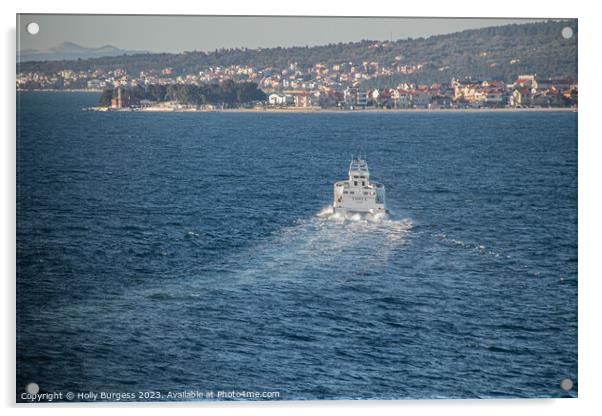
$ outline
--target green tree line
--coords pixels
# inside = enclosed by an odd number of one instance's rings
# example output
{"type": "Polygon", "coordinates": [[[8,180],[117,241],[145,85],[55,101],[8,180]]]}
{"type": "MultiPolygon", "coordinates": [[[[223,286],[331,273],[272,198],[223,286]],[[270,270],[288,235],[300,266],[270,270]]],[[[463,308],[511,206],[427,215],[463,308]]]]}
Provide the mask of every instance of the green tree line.
{"type": "MultiPolygon", "coordinates": [[[[232,108],[258,101],[263,101],[267,99],[265,93],[259,89],[257,84],[252,82],[245,82],[237,83],[231,80],[226,80],[222,82],[197,85],[186,85],[182,84],[170,85],[154,85],[138,86],[130,88],[121,88],[122,99],[148,100],[157,102],[176,101],[183,104],[199,106],[206,104],[212,104],[232,108]]],[[[106,107],[110,106],[112,98],[117,98],[117,89],[105,89],[101,95],[98,105],[106,107]]]]}
{"type": "Polygon", "coordinates": [[[301,69],[308,68],[318,63],[332,64],[336,63],[373,61],[386,66],[398,61],[408,65],[426,63],[425,67],[415,74],[405,75],[395,74],[391,80],[383,79],[383,83],[418,80],[428,83],[468,75],[478,78],[498,79],[510,82],[520,73],[536,73],[538,77],[569,76],[577,80],[577,20],[549,21],[524,24],[515,24],[462,31],[456,33],[413,39],[402,39],[375,46],[375,41],[365,40],[358,42],[339,43],[320,46],[280,47],[261,49],[220,49],[210,52],[193,51],[176,54],[154,54],[150,53],[69,61],[23,62],[18,64],[17,72],[34,72],[55,73],[63,69],[72,69],[76,71],[125,69],[129,74],[137,75],[141,71],[158,71],[166,67],[173,67],[178,74],[197,73],[213,66],[246,65],[265,70],[285,68],[292,63],[297,63],[301,69]],[[561,35],[562,29],[568,26],[573,29],[574,37],[565,40],[561,35]]]}

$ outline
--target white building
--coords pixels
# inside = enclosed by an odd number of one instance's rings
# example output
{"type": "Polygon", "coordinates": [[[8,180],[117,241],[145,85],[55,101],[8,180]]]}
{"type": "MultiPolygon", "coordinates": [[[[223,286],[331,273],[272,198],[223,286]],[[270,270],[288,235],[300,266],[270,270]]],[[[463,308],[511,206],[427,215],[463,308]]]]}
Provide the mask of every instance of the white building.
{"type": "Polygon", "coordinates": [[[294,98],[292,95],[288,94],[281,94],[275,93],[270,95],[269,94],[268,101],[269,105],[276,106],[292,105],[294,102],[294,98]]]}

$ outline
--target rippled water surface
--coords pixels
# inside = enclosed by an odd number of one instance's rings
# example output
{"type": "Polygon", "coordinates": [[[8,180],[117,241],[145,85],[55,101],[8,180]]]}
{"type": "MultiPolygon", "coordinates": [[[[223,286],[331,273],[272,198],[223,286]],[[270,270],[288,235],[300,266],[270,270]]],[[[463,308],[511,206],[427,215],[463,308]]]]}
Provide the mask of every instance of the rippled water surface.
{"type": "Polygon", "coordinates": [[[38,382],[42,392],[236,391],[279,392],[281,399],[377,399],[577,396],[577,113],[564,112],[534,113],[447,113],[346,114],[110,113],[83,112],[80,108],[94,104],[98,95],[78,93],[21,93],[18,97],[17,190],[17,400],[28,382],[38,382]],[[373,179],[386,184],[389,217],[377,220],[333,218],[326,208],[332,199],[332,182],[345,178],[351,153],[366,152],[373,179]],[[560,380],[569,377],[576,383],[569,393],[559,389],[560,380]]]}

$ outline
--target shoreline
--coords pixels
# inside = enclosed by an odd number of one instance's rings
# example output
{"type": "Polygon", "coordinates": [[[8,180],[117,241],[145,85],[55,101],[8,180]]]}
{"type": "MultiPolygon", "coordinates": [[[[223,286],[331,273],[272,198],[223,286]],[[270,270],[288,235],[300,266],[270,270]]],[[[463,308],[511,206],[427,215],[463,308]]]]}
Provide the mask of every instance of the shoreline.
{"type": "Polygon", "coordinates": [[[269,109],[265,110],[247,109],[231,109],[217,110],[213,112],[237,112],[242,113],[246,112],[267,113],[327,113],[364,114],[377,113],[381,114],[392,113],[467,113],[503,112],[541,112],[570,111],[577,112],[577,108],[568,107],[548,108],[483,108],[479,109],[475,108],[462,109],[458,108],[442,109],[372,109],[359,110],[337,109],[269,109]]]}
{"type": "Polygon", "coordinates": [[[74,92],[95,93],[100,94],[104,91],[101,89],[89,89],[83,88],[81,89],[27,89],[16,89],[17,93],[22,92],[68,92],[70,93],[74,92]]]}
{"type": "MultiPolygon", "coordinates": [[[[498,108],[439,108],[429,109],[423,108],[385,109],[381,108],[373,109],[359,109],[355,110],[331,108],[300,107],[282,108],[239,108],[208,110],[201,110],[193,108],[171,108],[167,107],[131,108],[116,109],[101,107],[86,107],[81,110],[87,111],[108,112],[129,112],[152,113],[218,113],[222,112],[227,113],[272,113],[295,114],[327,113],[354,114],[362,114],[411,113],[507,113],[530,112],[574,112],[578,113],[578,107],[535,107],[513,108],[508,107],[498,108]]],[[[65,92],[98,93],[102,93],[102,90],[82,89],[49,89],[21,90],[17,89],[17,92],[65,92]]]]}
{"type": "Polygon", "coordinates": [[[299,114],[318,114],[322,113],[331,114],[372,114],[415,113],[496,113],[545,112],[578,112],[578,107],[568,107],[546,108],[531,107],[523,108],[483,108],[479,109],[475,108],[463,109],[456,108],[446,109],[367,109],[363,110],[331,109],[294,108],[288,109],[281,108],[265,109],[247,109],[241,108],[214,110],[200,110],[188,108],[179,109],[177,108],[159,108],[133,109],[128,108],[116,109],[101,107],[90,107],[82,109],[85,111],[112,112],[159,113],[244,113],[299,114]]]}

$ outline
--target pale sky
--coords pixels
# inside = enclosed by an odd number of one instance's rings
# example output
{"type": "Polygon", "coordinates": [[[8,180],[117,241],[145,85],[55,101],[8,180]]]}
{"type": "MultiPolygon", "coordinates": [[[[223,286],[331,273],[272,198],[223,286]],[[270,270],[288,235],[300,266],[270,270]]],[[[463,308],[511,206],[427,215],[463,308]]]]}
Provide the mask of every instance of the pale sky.
{"type": "Polygon", "coordinates": [[[107,44],[126,50],[144,50],[155,52],[209,51],[219,48],[247,47],[252,48],[259,47],[321,45],[333,42],[347,42],[365,39],[381,40],[423,37],[481,27],[532,22],[537,19],[425,18],[394,18],[278,17],[187,16],[113,15],[44,15],[22,14],[18,16],[17,32],[21,50],[35,49],[45,50],[66,41],[73,42],[85,47],[99,47],[107,44]],[[37,22],[41,28],[37,35],[30,35],[25,28],[29,22],[37,22]]]}

